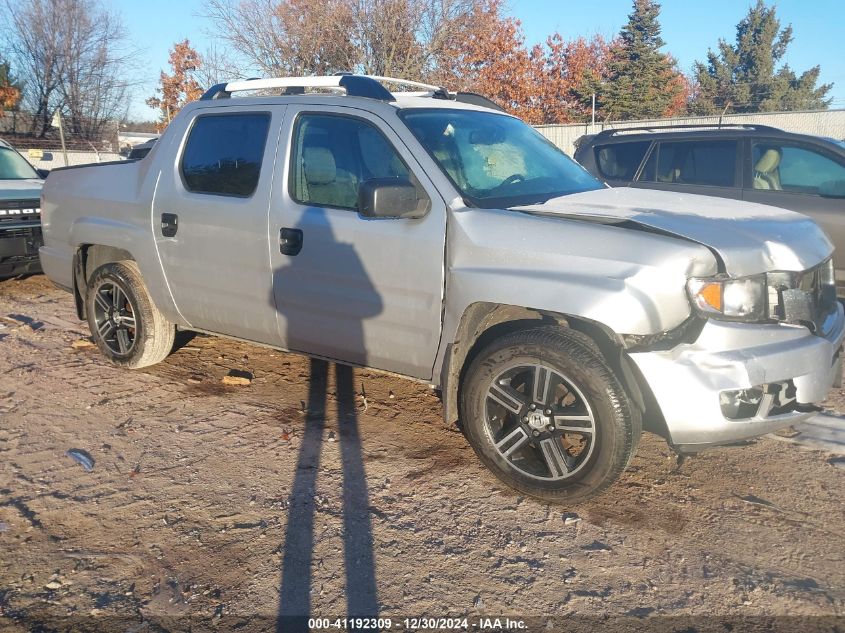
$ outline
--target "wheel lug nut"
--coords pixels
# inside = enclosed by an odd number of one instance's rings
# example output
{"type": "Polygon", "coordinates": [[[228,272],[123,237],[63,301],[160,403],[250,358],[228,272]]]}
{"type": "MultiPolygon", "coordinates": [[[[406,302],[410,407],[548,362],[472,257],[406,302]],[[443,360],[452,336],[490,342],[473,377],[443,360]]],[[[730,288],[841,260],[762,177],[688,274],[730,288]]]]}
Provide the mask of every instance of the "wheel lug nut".
{"type": "Polygon", "coordinates": [[[547,416],[552,414],[552,410],[550,409],[546,409],[544,412],[545,416],[546,414],[547,416]]]}
{"type": "Polygon", "coordinates": [[[536,408],[536,404],[532,403],[529,405],[529,409],[531,410],[535,410],[536,408]]]}
{"type": "Polygon", "coordinates": [[[534,434],[532,435],[536,437],[540,435],[540,431],[535,429],[532,433],[534,434]]]}
{"type": "Polygon", "coordinates": [[[529,419],[528,416],[524,416],[523,419],[523,421],[527,423],[529,419]]]}
{"type": "Polygon", "coordinates": [[[554,431],[554,426],[550,424],[550,425],[547,426],[547,429],[550,431],[554,431]]]}

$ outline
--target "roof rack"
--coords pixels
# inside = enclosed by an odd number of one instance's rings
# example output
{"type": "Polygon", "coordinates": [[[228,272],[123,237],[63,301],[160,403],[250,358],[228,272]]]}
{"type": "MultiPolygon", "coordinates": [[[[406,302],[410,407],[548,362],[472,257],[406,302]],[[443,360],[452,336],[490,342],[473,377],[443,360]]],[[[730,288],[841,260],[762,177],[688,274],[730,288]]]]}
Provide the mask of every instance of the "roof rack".
{"type": "Polygon", "coordinates": [[[605,129],[596,134],[596,138],[605,138],[620,134],[627,132],[637,132],[646,131],[650,132],[659,131],[665,131],[689,129],[743,129],[763,131],[782,131],[771,126],[756,124],[749,124],[721,123],[717,122],[710,124],[686,124],[643,126],[605,129]]]}
{"type": "Polygon", "coordinates": [[[467,92],[451,93],[444,88],[431,84],[384,76],[354,75],[350,73],[341,73],[330,76],[287,77],[277,78],[256,78],[216,84],[202,95],[201,100],[228,99],[234,92],[275,89],[282,89],[284,95],[304,94],[307,88],[339,91],[347,95],[375,99],[387,102],[395,102],[395,96],[382,85],[386,83],[418,90],[399,94],[410,96],[427,97],[438,99],[448,99],[503,111],[499,105],[487,98],[475,93],[467,92]]]}

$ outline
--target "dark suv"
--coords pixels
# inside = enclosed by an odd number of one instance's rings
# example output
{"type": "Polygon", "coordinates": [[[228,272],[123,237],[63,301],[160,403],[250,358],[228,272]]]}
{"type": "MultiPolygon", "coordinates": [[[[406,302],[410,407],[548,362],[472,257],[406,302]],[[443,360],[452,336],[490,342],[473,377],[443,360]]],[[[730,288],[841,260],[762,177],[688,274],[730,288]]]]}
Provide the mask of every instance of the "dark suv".
{"type": "Polygon", "coordinates": [[[845,296],[845,143],[833,139],[793,133],[762,125],[738,126],[681,126],[615,129],[581,137],[576,143],[575,159],[589,171],[612,186],[629,186],[739,199],[780,207],[809,215],[822,226],[836,246],[836,279],[839,296],[845,296]]]}
{"type": "Polygon", "coordinates": [[[42,243],[40,208],[40,195],[46,172],[36,169],[8,143],[0,139],[0,280],[10,277],[41,271],[38,250],[42,243]]]}

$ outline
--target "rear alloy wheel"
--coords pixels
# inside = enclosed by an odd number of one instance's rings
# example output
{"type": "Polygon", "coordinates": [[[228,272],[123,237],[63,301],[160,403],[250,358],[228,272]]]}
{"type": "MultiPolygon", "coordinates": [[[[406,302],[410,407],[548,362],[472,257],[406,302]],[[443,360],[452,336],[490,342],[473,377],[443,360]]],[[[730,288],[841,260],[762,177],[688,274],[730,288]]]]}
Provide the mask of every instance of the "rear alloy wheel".
{"type": "Polygon", "coordinates": [[[554,501],[577,501],[596,495],[614,482],[627,465],[635,450],[641,431],[640,412],[632,407],[622,387],[593,342],[582,334],[565,328],[545,327],[513,333],[496,341],[479,353],[466,374],[462,394],[462,421],[465,433],[479,457],[503,482],[527,494],[554,501]]]}
{"type": "Polygon", "coordinates": [[[158,363],[166,357],[172,349],[175,336],[175,328],[152,303],[135,262],[124,261],[104,265],[94,271],[89,283],[85,299],[87,316],[92,336],[102,353],[113,363],[130,368],[139,368],[158,363]]]}
{"type": "Polygon", "coordinates": [[[136,342],[137,329],[135,315],[136,309],[127,295],[117,282],[107,281],[99,285],[94,294],[94,311],[93,316],[98,336],[112,354],[126,356],[131,354],[136,342]]]}

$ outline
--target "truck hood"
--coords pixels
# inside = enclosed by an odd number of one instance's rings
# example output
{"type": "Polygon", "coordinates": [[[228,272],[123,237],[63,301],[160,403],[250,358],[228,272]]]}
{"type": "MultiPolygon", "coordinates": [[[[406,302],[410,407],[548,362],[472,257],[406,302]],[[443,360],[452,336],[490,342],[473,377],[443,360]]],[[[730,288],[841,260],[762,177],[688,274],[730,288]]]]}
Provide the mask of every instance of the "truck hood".
{"type": "Polygon", "coordinates": [[[513,208],[527,213],[558,216],[609,224],[632,224],[693,241],[708,247],[721,258],[727,272],[733,276],[749,275],[771,271],[801,271],[813,267],[831,255],[834,246],[814,221],[804,215],[769,206],[722,198],[634,188],[605,188],[552,199],[546,203],[513,208]]]}
{"type": "Polygon", "coordinates": [[[26,179],[24,180],[0,180],[0,201],[5,200],[17,200],[38,199],[40,198],[43,181],[38,179],[26,179]]]}

